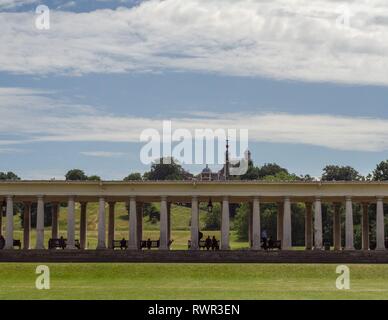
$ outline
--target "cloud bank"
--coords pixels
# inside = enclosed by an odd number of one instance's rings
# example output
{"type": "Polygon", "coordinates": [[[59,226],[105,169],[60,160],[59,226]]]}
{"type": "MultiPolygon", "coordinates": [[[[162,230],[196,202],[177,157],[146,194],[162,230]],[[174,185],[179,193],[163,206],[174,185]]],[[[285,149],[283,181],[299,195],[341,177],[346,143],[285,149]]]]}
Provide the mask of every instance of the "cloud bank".
{"type": "MultiPolygon", "coordinates": [[[[8,148],[18,144],[50,141],[65,142],[95,141],[100,142],[123,142],[138,143],[141,132],[146,129],[153,128],[162,131],[162,120],[171,120],[173,129],[189,129],[193,134],[195,129],[249,129],[249,142],[261,142],[303,144],[329,148],[338,150],[359,151],[371,152],[388,150],[388,119],[348,117],[321,114],[309,115],[305,114],[267,113],[242,114],[238,113],[220,114],[208,113],[182,116],[169,119],[159,119],[126,115],[116,115],[92,106],[72,104],[66,101],[56,99],[53,94],[37,90],[18,88],[0,88],[0,144],[8,148]]],[[[93,150],[87,151],[83,155],[102,157],[112,156],[114,154],[93,150]]]]}
{"type": "Polygon", "coordinates": [[[280,0],[264,1],[242,0],[150,0],[132,8],[119,8],[115,10],[99,10],[83,13],[51,11],[51,30],[39,31],[34,28],[34,13],[0,13],[0,41],[4,44],[0,48],[0,71],[21,74],[59,74],[76,75],[92,73],[157,72],[165,70],[205,72],[227,75],[262,76],[278,79],[287,79],[355,84],[367,84],[388,85],[388,2],[384,0],[337,1],[325,0],[280,0]],[[349,27],[336,23],[349,15],[349,27]]]}

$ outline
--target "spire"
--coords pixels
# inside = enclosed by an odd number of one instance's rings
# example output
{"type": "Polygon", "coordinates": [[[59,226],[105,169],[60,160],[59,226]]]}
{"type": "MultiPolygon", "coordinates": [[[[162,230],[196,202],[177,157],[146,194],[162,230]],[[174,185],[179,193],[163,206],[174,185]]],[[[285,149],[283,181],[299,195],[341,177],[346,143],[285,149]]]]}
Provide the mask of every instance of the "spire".
{"type": "Polygon", "coordinates": [[[229,176],[229,165],[230,167],[229,159],[229,140],[227,137],[226,142],[226,147],[225,164],[225,170],[224,174],[225,176],[225,180],[228,180],[229,176]]]}

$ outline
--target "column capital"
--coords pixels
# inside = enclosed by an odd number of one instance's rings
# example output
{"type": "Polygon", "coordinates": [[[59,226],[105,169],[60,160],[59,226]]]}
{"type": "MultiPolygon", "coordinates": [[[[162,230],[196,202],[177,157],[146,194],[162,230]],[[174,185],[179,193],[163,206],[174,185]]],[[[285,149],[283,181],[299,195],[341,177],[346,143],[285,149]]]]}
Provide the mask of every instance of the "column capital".
{"type": "Polygon", "coordinates": [[[290,201],[290,196],[284,196],[283,199],[285,201],[290,201]]]}
{"type": "Polygon", "coordinates": [[[224,195],[223,197],[223,201],[229,201],[229,196],[224,195]]]}
{"type": "Polygon", "coordinates": [[[36,195],[36,196],[38,200],[43,200],[44,199],[44,195],[42,194],[38,194],[40,195],[36,195]]]}
{"type": "Polygon", "coordinates": [[[352,201],[352,196],[348,195],[346,197],[345,195],[345,200],[348,201],[352,201]]]}
{"type": "Polygon", "coordinates": [[[259,196],[254,196],[253,199],[253,201],[260,201],[261,197],[259,196]]]}
{"type": "Polygon", "coordinates": [[[379,201],[384,201],[384,197],[382,196],[376,196],[376,200],[379,201]]]}
{"type": "Polygon", "coordinates": [[[14,195],[6,195],[6,200],[13,200],[14,199],[14,195]]]}
{"type": "Polygon", "coordinates": [[[108,203],[110,206],[114,206],[116,203],[116,201],[108,201],[108,203]]]}
{"type": "Polygon", "coordinates": [[[317,201],[321,202],[321,196],[315,196],[315,197],[314,201],[317,202],[317,201]]]}
{"type": "Polygon", "coordinates": [[[194,200],[198,201],[198,196],[197,195],[193,195],[192,198],[192,200],[194,200]]]}
{"type": "Polygon", "coordinates": [[[68,201],[69,200],[75,201],[76,196],[74,195],[69,195],[68,197],[68,201]]]}
{"type": "Polygon", "coordinates": [[[167,201],[168,197],[166,196],[161,196],[160,199],[161,197],[161,201],[167,201]]]}

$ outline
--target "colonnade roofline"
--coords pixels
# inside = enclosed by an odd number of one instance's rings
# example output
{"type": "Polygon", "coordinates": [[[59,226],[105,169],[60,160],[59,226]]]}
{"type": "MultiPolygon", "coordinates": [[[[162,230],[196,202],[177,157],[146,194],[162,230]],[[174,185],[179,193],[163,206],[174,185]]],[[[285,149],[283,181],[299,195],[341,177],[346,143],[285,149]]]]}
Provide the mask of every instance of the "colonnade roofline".
{"type": "Polygon", "coordinates": [[[19,181],[0,181],[0,198],[6,201],[7,196],[13,196],[16,201],[36,201],[38,196],[44,196],[46,202],[66,201],[69,197],[74,196],[76,202],[96,202],[100,197],[104,197],[105,201],[129,201],[129,197],[136,197],[138,201],[148,202],[159,201],[161,197],[167,197],[170,202],[190,202],[193,196],[197,196],[199,201],[206,201],[210,198],[214,201],[222,201],[223,197],[228,196],[230,202],[239,202],[252,201],[257,196],[261,202],[278,202],[288,198],[293,202],[314,202],[318,197],[323,202],[344,202],[348,196],[355,202],[375,202],[379,197],[388,202],[388,182],[354,182],[344,181],[326,182],[318,181],[306,182],[302,181],[288,182],[242,181],[102,181],[70,181],[52,180],[48,181],[40,180],[29,181],[23,180],[19,181]]]}

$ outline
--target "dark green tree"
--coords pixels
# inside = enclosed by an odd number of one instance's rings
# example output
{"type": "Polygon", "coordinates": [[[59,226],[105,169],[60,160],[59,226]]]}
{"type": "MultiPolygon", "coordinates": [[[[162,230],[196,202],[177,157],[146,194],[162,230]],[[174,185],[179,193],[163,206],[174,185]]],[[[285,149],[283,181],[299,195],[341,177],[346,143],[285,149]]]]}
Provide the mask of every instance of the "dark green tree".
{"type": "Polygon", "coordinates": [[[142,179],[142,175],[140,173],[136,172],[130,174],[122,180],[126,181],[141,181],[142,179]]]}
{"type": "Polygon", "coordinates": [[[88,180],[88,178],[84,171],[79,169],[72,169],[67,172],[65,176],[66,180],[71,181],[83,181],[88,180]]]}
{"type": "Polygon", "coordinates": [[[388,180],[388,160],[384,160],[386,161],[383,161],[378,164],[373,172],[373,180],[376,181],[384,181],[388,180]]]}
{"type": "Polygon", "coordinates": [[[87,180],[92,181],[101,181],[101,177],[97,175],[91,175],[93,176],[88,176],[87,180]]]}
{"type": "Polygon", "coordinates": [[[348,166],[327,165],[323,170],[322,178],[321,176],[322,181],[358,181],[362,179],[363,178],[359,173],[358,171],[353,168],[349,166],[348,166]]]}
{"type": "Polygon", "coordinates": [[[207,212],[204,221],[204,230],[208,230],[211,231],[216,230],[220,230],[221,224],[221,209],[220,205],[215,203],[213,206],[212,212],[208,212],[206,207],[201,208],[207,212]]]}
{"type": "Polygon", "coordinates": [[[0,180],[20,180],[20,177],[19,177],[14,173],[10,171],[8,172],[0,172],[0,180]]]}
{"type": "Polygon", "coordinates": [[[181,165],[177,163],[174,159],[168,158],[162,158],[156,162],[151,165],[151,171],[147,172],[143,176],[145,180],[155,180],[153,181],[162,180],[183,180],[193,177],[190,173],[184,170],[181,165]]]}
{"type": "Polygon", "coordinates": [[[268,164],[264,164],[261,168],[258,169],[258,178],[261,179],[267,176],[274,176],[279,173],[281,173],[288,174],[288,170],[279,166],[278,164],[274,163],[266,163],[268,164]]]}

